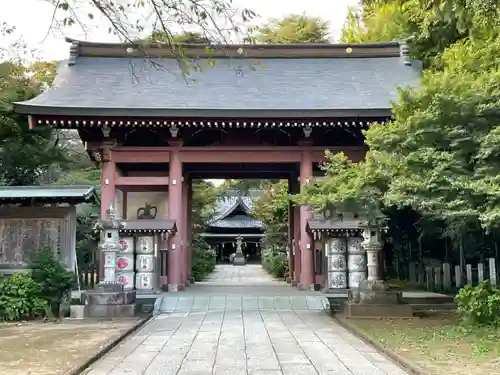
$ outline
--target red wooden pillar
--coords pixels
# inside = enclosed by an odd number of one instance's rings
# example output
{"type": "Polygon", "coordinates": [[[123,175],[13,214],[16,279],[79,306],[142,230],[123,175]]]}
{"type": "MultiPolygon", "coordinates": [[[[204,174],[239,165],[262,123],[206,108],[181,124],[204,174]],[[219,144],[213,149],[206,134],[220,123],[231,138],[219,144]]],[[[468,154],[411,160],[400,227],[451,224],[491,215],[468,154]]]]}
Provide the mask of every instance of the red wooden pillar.
{"type": "MultiPolygon", "coordinates": [[[[294,221],[293,202],[290,201],[288,205],[288,250],[289,252],[288,257],[289,271],[288,275],[286,279],[287,283],[291,283],[293,279],[294,271],[294,248],[293,244],[294,226],[294,221]]],[[[291,192],[290,187],[289,188],[289,192],[291,192]]]]}
{"type": "Polygon", "coordinates": [[[300,206],[294,205],[293,213],[294,215],[294,243],[293,243],[295,255],[294,258],[294,278],[292,282],[292,285],[296,286],[300,283],[301,263],[301,259],[300,236],[300,228],[301,224],[300,217],[300,206]]]}
{"type": "Polygon", "coordinates": [[[188,275],[188,242],[187,238],[188,232],[188,215],[189,217],[188,208],[188,178],[184,177],[182,184],[182,221],[180,225],[180,229],[182,246],[182,255],[181,259],[182,263],[181,272],[182,272],[181,277],[182,282],[185,286],[189,284],[188,275]]]}
{"type": "MultiPolygon", "coordinates": [[[[289,225],[288,229],[289,243],[289,255],[288,259],[289,265],[289,274],[287,278],[287,282],[292,283],[295,281],[298,283],[298,279],[299,278],[295,279],[296,266],[296,257],[297,247],[296,243],[298,232],[296,229],[296,223],[295,204],[290,200],[288,210],[288,217],[289,225]]],[[[298,192],[299,186],[297,176],[294,175],[288,182],[288,191],[290,194],[294,194],[298,192]]]]}
{"type": "Polygon", "coordinates": [[[192,181],[189,177],[187,180],[187,206],[186,204],[187,212],[186,234],[187,248],[187,277],[188,285],[190,285],[191,276],[192,256],[193,251],[192,244],[192,198],[193,192],[192,181]]]}
{"type": "MultiPolygon", "coordinates": [[[[314,289],[314,281],[315,283],[314,273],[313,240],[311,234],[306,229],[308,220],[311,218],[311,208],[305,204],[300,207],[300,238],[301,260],[300,281],[299,288],[305,290],[314,289]]],[[[302,154],[300,166],[300,181],[301,187],[310,182],[313,177],[313,169],[312,156],[310,151],[303,151],[302,154]]]]}
{"type": "Polygon", "coordinates": [[[175,220],[177,227],[177,232],[170,237],[168,253],[168,291],[176,292],[184,289],[183,278],[183,264],[182,257],[183,253],[182,249],[183,231],[183,203],[183,191],[182,164],[178,150],[175,150],[170,153],[169,170],[168,212],[169,220],[175,220]]]}

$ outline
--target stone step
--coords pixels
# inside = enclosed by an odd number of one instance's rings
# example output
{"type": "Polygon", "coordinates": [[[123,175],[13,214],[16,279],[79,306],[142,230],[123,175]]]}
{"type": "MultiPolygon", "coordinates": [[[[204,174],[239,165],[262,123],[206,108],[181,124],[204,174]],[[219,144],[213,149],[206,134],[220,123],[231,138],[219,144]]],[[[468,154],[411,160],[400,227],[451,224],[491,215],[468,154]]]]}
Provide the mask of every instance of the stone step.
{"type": "Polygon", "coordinates": [[[322,296],[234,296],[236,295],[222,296],[213,295],[207,296],[203,295],[187,296],[165,295],[158,298],[155,303],[154,310],[155,315],[164,313],[191,312],[198,311],[202,312],[211,311],[311,311],[330,311],[328,299],[322,296]]]}
{"type": "Polygon", "coordinates": [[[436,303],[430,304],[426,303],[428,304],[411,304],[411,306],[414,312],[423,311],[446,311],[455,310],[456,308],[456,304],[454,303],[436,303]]]}

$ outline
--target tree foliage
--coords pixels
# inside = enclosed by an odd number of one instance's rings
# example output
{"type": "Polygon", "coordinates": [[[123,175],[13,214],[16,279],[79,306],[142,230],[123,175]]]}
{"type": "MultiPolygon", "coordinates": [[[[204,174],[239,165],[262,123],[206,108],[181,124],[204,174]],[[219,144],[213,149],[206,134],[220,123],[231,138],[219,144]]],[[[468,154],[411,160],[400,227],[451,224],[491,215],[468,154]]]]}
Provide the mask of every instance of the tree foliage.
{"type": "MultiPolygon", "coordinates": [[[[411,212],[419,213],[421,219],[413,222],[420,227],[419,247],[426,235],[441,243],[441,235],[452,240],[452,248],[459,252],[461,264],[468,247],[477,249],[489,243],[491,236],[480,230],[480,225],[497,239],[500,214],[498,185],[500,133],[497,126],[500,119],[500,95],[498,58],[500,50],[497,34],[500,26],[499,10],[496,2],[487,0],[453,1],[380,0],[365,3],[362,14],[351,11],[343,35],[345,42],[386,41],[410,37],[415,57],[423,58],[427,62],[419,87],[415,89],[402,88],[393,109],[394,118],[386,124],[373,124],[364,134],[369,150],[364,161],[352,164],[344,155],[328,155],[323,167],[326,177],[307,187],[298,198],[299,203],[313,203],[318,210],[329,213],[350,211],[369,216],[389,215],[389,223],[395,217],[412,216],[411,212]],[[443,229],[426,232],[430,227],[443,229]],[[391,25],[386,24],[389,19],[395,22],[391,25]]],[[[392,233],[400,244],[405,239],[392,233]]]]}
{"type": "Polygon", "coordinates": [[[36,130],[29,129],[28,116],[14,113],[13,103],[30,99],[38,94],[42,87],[42,82],[30,74],[32,67],[27,68],[16,62],[5,62],[0,64],[0,182],[5,185],[22,185],[39,184],[41,180],[54,164],[63,163],[67,160],[61,148],[60,139],[50,129],[36,130]]]}
{"type": "Polygon", "coordinates": [[[303,14],[293,14],[280,19],[272,19],[269,24],[256,30],[254,37],[257,42],[268,44],[284,44],[307,43],[318,43],[320,44],[329,43],[328,28],[328,23],[317,17],[310,17],[303,14]]]}
{"type": "Polygon", "coordinates": [[[342,33],[342,42],[384,42],[411,38],[411,44],[414,57],[421,59],[429,66],[435,63],[434,59],[438,56],[447,48],[460,40],[492,38],[498,36],[498,22],[500,18],[500,8],[496,0],[376,0],[365,2],[360,10],[351,9],[342,33]]]}
{"type": "Polygon", "coordinates": [[[288,241],[288,211],[289,207],[288,186],[287,180],[277,182],[262,182],[261,187],[262,192],[254,204],[253,211],[253,215],[259,220],[263,222],[265,229],[263,246],[265,249],[277,247],[282,250],[285,249],[288,241]]]}

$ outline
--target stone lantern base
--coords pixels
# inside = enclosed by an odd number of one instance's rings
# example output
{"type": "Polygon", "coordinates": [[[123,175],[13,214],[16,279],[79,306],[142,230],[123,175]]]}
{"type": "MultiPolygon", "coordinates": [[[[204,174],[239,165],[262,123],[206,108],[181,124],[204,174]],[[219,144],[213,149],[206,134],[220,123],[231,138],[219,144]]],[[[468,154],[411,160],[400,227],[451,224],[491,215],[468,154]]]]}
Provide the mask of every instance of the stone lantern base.
{"type": "Polygon", "coordinates": [[[234,257],[233,260],[233,265],[238,266],[242,266],[246,265],[246,260],[244,254],[237,252],[236,252],[234,257]]]}
{"type": "Polygon", "coordinates": [[[344,312],[347,318],[368,318],[372,317],[381,318],[409,318],[413,317],[413,312],[411,306],[402,302],[402,293],[399,291],[389,290],[387,285],[382,281],[374,281],[366,280],[360,284],[359,288],[349,290],[348,299],[344,312]]]}
{"type": "Polygon", "coordinates": [[[131,317],[135,316],[136,310],[136,291],[125,291],[122,284],[112,283],[107,284],[103,283],[98,285],[94,290],[88,291],[82,293],[82,303],[85,307],[85,313],[86,317],[112,318],[117,317],[131,317]]]}

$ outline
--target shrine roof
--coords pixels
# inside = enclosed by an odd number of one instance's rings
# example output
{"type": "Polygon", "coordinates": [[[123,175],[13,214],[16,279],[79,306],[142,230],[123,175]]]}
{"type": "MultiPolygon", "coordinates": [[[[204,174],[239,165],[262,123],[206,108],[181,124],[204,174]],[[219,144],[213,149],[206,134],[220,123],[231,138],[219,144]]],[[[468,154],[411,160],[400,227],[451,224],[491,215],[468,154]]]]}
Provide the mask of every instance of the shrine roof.
{"type": "Polygon", "coordinates": [[[177,232],[177,229],[175,220],[163,219],[165,220],[157,219],[137,219],[133,220],[123,220],[124,227],[119,231],[126,233],[173,233],[177,232]]]}
{"type": "Polygon", "coordinates": [[[251,212],[253,205],[252,199],[247,196],[230,196],[220,200],[219,199],[217,212],[208,222],[208,228],[229,228],[242,229],[246,228],[251,229],[263,229],[263,223],[251,216],[251,212]]]}
{"type": "Polygon", "coordinates": [[[157,44],[125,45],[82,42],[71,40],[70,60],[60,61],[53,86],[29,101],[16,103],[16,112],[36,115],[137,117],[206,118],[283,118],[374,117],[391,116],[392,101],[397,99],[398,88],[417,84],[421,67],[420,61],[409,61],[406,44],[398,42],[366,44],[238,45],[213,46],[213,53],[207,53],[202,45],[185,45],[186,61],[180,62],[172,53],[168,46],[157,44]],[[198,69],[185,76],[178,65],[187,63],[198,69]]]}
{"type": "Polygon", "coordinates": [[[33,203],[37,204],[60,203],[76,204],[83,203],[98,203],[99,199],[94,186],[0,186],[0,204],[33,203]]]}
{"type": "Polygon", "coordinates": [[[361,219],[347,220],[336,220],[318,219],[308,220],[307,229],[314,233],[315,232],[345,233],[355,233],[362,232],[361,223],[361,219]]]}

